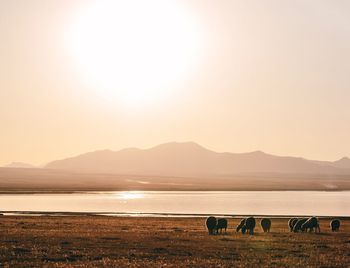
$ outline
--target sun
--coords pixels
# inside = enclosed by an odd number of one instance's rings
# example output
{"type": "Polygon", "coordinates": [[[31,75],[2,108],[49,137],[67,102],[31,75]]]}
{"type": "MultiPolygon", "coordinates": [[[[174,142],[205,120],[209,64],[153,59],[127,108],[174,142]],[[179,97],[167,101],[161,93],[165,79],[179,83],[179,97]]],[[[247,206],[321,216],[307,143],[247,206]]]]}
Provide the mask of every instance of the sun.
{"type": "Polygon", "coordinates": [[[177,1],[151,0],[147,1],[141,0],[101,0],[91,2],[79,10],[70,24],[67,39],[69,51],[85,81],[93,85],[98,95],[107,99],[117,99],[123,102],[140,104],[154,101],[171,95],[175,89],[177,83],[189,76],[199,62],[202,43],[201,36],[201,30],[198,22],[186,6],[180,5],[177,1]]]}

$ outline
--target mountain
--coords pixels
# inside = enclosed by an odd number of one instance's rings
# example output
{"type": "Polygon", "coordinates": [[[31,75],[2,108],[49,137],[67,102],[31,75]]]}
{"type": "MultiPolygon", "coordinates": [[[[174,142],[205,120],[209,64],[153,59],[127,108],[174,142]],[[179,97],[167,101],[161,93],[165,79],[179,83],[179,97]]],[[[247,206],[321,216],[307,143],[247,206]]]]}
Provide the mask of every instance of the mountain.
{"type": "Polygon", "coordinates": [[[4,166],[4,167],[11,168],[36,168],[35,166],[27,163],[19,162],[13,162],[9,164],[4,166]]]}
{"type": "Polygon", "coordinates": [[[165,143],[149,149],[128,148],[118,151],[104,150],[92,152],[61,160],[51,162],[42,168],[13,168],[6,167],[0,168],[0,190],[5,191],[89,191],[136,190],[274,190],[350,190],[350,171],[348,158],[343,158],[334,162],[309,160],[303,158],[271,155],[260,151],[245,153],[220,153],[209,150],[193,142],[179,143],[165,143]]]}
{"type": "Polygon", "coordinates": [[[267,174],[299,174],[328,176],[337,175],[350,175],[350,160],[346,158],[333,162],[308,160],[303,158],[270,155],[260,151],[245,153],[220,153],[209,150],[195,143],[191,142],[179,143],[171,142],[148,149],[129,148],[118,151],[105,150],[92,152],[61,160],[54,161],[47,164],[46,168],[50,169],[63,170],[86,173],[141,175],[170,176],[191,177],[228,177],[239,174],[252,174],[265,176],[267,174]]]}
{"type": "Polygon", "coordinates": [[[350,159],[348,157],[344,157],[332,163],[332,166],[339,168],[343,168],[350,169],[350,159]]]}

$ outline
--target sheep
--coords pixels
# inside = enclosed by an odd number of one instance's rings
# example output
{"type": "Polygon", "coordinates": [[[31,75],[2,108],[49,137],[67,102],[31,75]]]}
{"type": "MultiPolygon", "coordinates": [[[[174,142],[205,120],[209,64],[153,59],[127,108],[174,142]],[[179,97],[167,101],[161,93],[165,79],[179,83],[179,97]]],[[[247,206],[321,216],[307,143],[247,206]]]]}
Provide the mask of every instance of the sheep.
{"type": "Polygon", "coordinates": [[[222,229],[225,229],[225,234],[227,229],[228,223],[227,219],[223,218],[221,218],[217,220],[216,231],[216,233],[219,233],[219,229],[221,234],[222,233],[222,229]]]}
{"type": "Polygon", "coordinates": [[[254,230],[256,223],[255,218],[253,217],[247,217],[249,218],[242,219],[238,226],[237,225],[236,232],[239,232],[241,229],[241,231],[244,235],[246,231],[249,230],[249,234],[252,235],[254,234],[254,230]]]}
{"type": "Polygon", "coordinates": [[[298,218],[291,218],[288,222],[288,224],[290,232],[294,231],[293,230],[294,225],[295,225],[298,220],[298,218]]]}
{"type": "Polygon", "coordinates": [[[217,224],[217,220],[216,217],[211,216],[206,219],[206,226],[208,230],[209,235],[213,235],[216,229],[217,224]]]}
{"type": "Polygon", "coordinates": [[[246,217],[245,225],[247,230],[249,230],[249,234],[252,235],[254,234],[254,230],[256,223],[256,221],[254,217],[248,217],[247,219],[246,217]]]}
{"type": "Polygon", "coordinates": [[[238,224],[236,228],[236,232],[239,232],[241,230],[244,235],[246,231],[245,223],[246,219],[242,219],[240,223],[238,224]]]}
{"type": "Polygon", "coordinates": [[[293,227],[293,232],[297,232],[301,231],[301,226],[309,219],[305,218],[300,218],[302,219],[298,219],[298,220],[293,227]]]}
{"type": "Polygon", "coordinates": [[[270,232],[271,224],[271,220],[268,218],[262,218],[260,222],[260,224],[264,232],[270,232]]]}
{"type": "Polygon", "coordinates": [[[330,223],[330,225],[332,232],[336,232],[339,231],[340,225],[340,220],[338,219],[333,219],[330,223]]]}
{"type": "Polygon", "coordinates": [[[307,232],[309,229],[309,232],[315,231],[316,232],[320,232],[320,228],[318,220],[316,217],[310,217],[302,224],[301,228],[300,228],[302,232],[307,232]]]}

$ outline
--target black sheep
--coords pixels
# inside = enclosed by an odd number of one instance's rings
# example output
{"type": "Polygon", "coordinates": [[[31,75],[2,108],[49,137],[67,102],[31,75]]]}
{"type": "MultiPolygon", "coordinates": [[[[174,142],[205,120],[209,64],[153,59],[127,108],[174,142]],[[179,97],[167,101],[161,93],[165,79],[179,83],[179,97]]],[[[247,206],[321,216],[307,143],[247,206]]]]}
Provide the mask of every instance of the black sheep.
{"type": "Polygon", "coordinates": [[[338,219],[333,219],[330,223],[330,225],[332,232],[336,232],[339,231],[340,225],[340,220],[338,219]]]}
{"type": "Polygon", "coordinates": [[[301,228],[304,223],[309,219],[306,218],[301,218],[303,219],[298,219],[298,220],[295,224],[293,228],[293,232],[297,232],[301,231],[301,228]]]}
{"type": "Polygon", "coordinates": [[[217,220],[216,232],[219,233],[219,229],[221,234],[222,233],[222,229],[225,229],[225,234],[227,229],[228,223],[227,219],[223,218],[221,218],[217,220]]]}
{"type": "Polygon", "coordinates": [[[248,229],[249,230],[249,234],[252,235],[254,234],[254,230],[256,223],[255,218],[253,217],[247,217],[249,218],[242,219],[238,226],[237,225],[236,232],[239,232],[241,229],[241,231],[244,235],[248,229]]]}
{"type": "Polygon", "coordinates": [[[291,218],[288,222],[288,224],[290,232],[292,232],[294,227],[294,226],[298,220],[298,218],[291,218]]]}
{"type": "Polygon", "coordinates": [[[248,231],[249,229],[249,234],[252,235],[254,234],[254,230],[256,223],[256,221],[254,217],[248,217],[247,219],[246,217],[245,226],[248,231]]]}
{"type": "Polygon", "coordinates": [[[243,234],[245,234],[246,230],[245,223],[246,219],[242,219],[240,223],[238,224],[236,228],[236,232],[242,231],[243,234]]]}
{"type": "Polygon", "coordinates": [[[320,228],[318,220],[316,217],[310,217],[302,224],[301,229],[302,232],[308,232],[306,231],[313,232],[311,231],[318,232],[316,231],[320,232],[320,228]]]}
{"type": "Polygon", "coordinates": [[[206,219],[206,226],[208,230],[209,235],[215,234],[214,233],[214,232],[216,229],[217,224],[217,220],[216,217],[211,216],[206,219]]]}
{"type": "Polygon", "coordinates": [[[260,222],[260,224],[264,232],[270,232],[271,224],[271,220],[268,218],[262,218],[260,222]]]}

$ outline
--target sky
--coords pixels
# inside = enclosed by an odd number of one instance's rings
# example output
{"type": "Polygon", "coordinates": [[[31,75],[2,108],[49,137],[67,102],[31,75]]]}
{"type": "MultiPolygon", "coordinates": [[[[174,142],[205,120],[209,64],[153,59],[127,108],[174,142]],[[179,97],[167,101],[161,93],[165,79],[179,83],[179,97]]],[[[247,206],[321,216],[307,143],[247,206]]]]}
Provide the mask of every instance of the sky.
{"type": "Polygon", "coordinates": [[[128,147],[147,148],[170,141],[194,141],[214,151],[245,152],[259,150],[278,155],[300,156],[311,159],[334,160],[350,155],[350,75],[350,2],[345,0],[230,0],[147,1],[11,0],[0,0],[0,165],[18,161],[40,165],[50,161],[101,149],[117,150],[128,147]]]}

